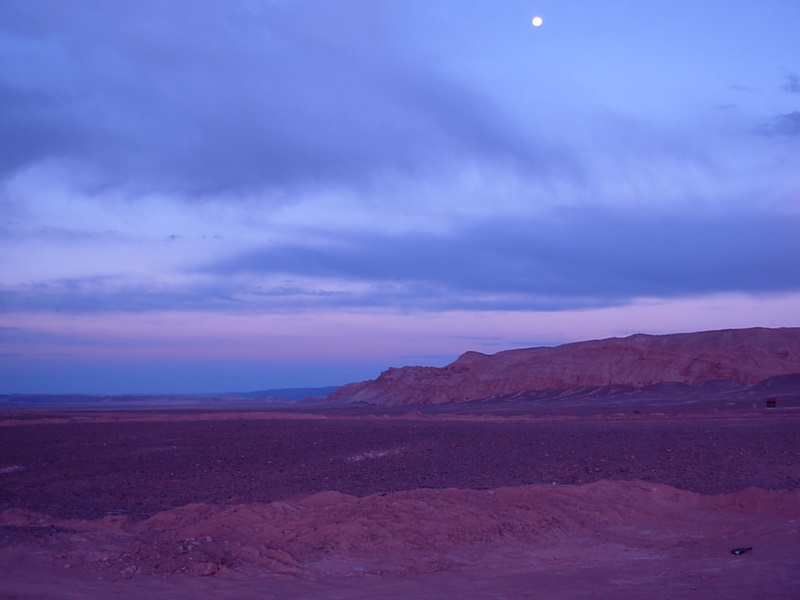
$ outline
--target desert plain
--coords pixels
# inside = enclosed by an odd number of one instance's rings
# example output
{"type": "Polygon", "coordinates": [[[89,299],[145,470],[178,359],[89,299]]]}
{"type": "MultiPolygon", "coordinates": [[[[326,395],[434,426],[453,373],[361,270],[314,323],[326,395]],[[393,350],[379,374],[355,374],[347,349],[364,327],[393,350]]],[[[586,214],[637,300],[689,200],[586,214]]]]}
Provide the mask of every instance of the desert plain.
{"type": "Polygon", "coordinates": [[[91,599],[431,599],[796,599],[800,597],[800,330],[743,330],[685,336],[637,337],[560,348],[464,357],[442,369],[412,367],[387,371],[376,380],[350,386],[348,395],[289,402],[151,398],[72,399],[69,407],[51,399],[4,397],[0,410],[0,598],[20,600],[91,599]],[[532,377],[566,378],[571,370],[581,378],[592,372],[592,385],[530,389],[532,377]],[[484,395],[493,376],[498,394],[484,395]]]}
{"type": "Polygon", "coordinates": [[[0,597],[29,600],[95,598],[581,598],[797,598],[800,593],[800,417],[793,407],[674,413],[650,403],[654,413],[584,410],[556,416],[517,406],[512,414],[484,412],[340,410],[58,412],[5,413],[0,419],[0,564],[3,572],[0,597]],[[753,549],[737,556],[730,551],[742,546],[753,549]]]}

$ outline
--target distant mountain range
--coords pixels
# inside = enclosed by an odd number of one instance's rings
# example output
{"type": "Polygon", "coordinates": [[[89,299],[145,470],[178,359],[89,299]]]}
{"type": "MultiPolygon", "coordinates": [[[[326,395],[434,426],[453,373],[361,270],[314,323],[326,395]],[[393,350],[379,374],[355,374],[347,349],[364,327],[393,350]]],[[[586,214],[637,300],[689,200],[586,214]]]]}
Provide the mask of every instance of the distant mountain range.
{"type": "Polygon", "coordinates": [[[800,373],[800,328],[751,328],[664,335],[637,334],[628,337],[580,342],[551,347],[540,347],[510,350],[490,355],[468,351],[452,363],[442,368],[410,366],[385,370],[377,379],[344,385],[328,396],[331,401],[389,406],[397,405],[454,403],[528,391],[619,385],[641,388],[662,383],[678,383],[693,386],[716,380],[725,380],[752,385],[773,377],[800,373]]]}
{"type": "Polygon", "coordinates": [[[17,409],[65,409],[100,410],[119,409],[124,410],[167,409],[256,409],[262,407],[297,403],[306,399],[312,400],[324,397],[336,390],[336,386],[308,388],[284,388],[245,392],[220,393],[177,394],[103,395],[59,394],[0,394],[0,408],[17,409]]]}
{"type": "Polygon", "coordinates": [[[205,397],[223,397],[246,398],[264,398],[268,397],[275,398],[293,400],[298,400],[313,397],[322,397],[327,396],[336,390],[339,386],[328,386],[326,387],[302,388],[288,388],[272,389],[244,392],[212,393],[194,394],[194,396],[205,397]]]}

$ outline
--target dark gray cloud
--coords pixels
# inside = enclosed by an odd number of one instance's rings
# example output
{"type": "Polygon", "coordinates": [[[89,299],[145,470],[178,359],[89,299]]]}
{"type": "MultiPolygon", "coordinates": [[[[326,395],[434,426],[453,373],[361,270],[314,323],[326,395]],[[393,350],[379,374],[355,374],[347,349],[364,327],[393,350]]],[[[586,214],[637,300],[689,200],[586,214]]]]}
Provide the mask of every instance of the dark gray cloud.
{"type": "Polygon", "coordinates": [[[9,34],[0,45],[0,59],[14,61],[22,75],[0,81],[0,131],[6,141],[0,159],[0,175],[47,158],[73,159],[92,175],[95,184],[195,193],[246,190],[267,185],[362,180],[379,171],[436,168],[447,161],[475,157],[520,162],[530,168],[552,161],[546,149],[535,147],[504,120],[499,109],[477,92],[439,76],[434,70],[404,57],[402,46],[384,32],[381,12],[365,1],[361,10],[331,2],[273,3],[175,1],[122,3],[11,0],[0,4],[0,28],[9,34]]]}
{"type": "Polygon", "coordinates": [[[790,113],[779,115],[773,119],[772,123],[766,128],[766,133],[770,135],[789,136],[800,136],[800,111],[795,111],[790,113]]]}
{"type": "Polygon", "coordinates": [[[800,94],[800,76],[794,73],[789,73],[786,77],[785,83],[782,87],[783,91],[790,93],[800,94]]]}
{"type": "Polygon", "coordinates": [[[0,81],[0,138],[3,142],[0,146],[0,177],[7,175],[22,167],[45,159],[63,156],[81,150],[81,137],[78,131],[67,122],[60,119],[60,103],[59,99],[45,92],[16,89],[0,81]]]}
{"type": "Polygon", "coordinates": [[[447,237],[416,233],[393,237],[362,235],[337,240],[328,247],[276,246],[248,253],[213,265],[207,270],[222,277],[245,273],[313,277],[370,282],[372,291],[364,295],[328,298],[335,303],[348,299],[364,303],[439,309],[462,308],[509,308],[558,309],[619,304],[640,296],[672,297],[720,292],[779,292],[800,289],[800,239],[797,218],[756,215],[723,218],[681,217],[642,218],[595,210],[573,211],[558,222],[496,220],[472,224],[447,237]]]}
{"type": "Polygon", "coordinates": [[[72,313],[169,311],[286,312],[332,308],[388,308],[394,310],[566,310],[623,305],[638,297],[679,297],[731,292],[762,294],[800,291],[800,218],[788,215],[746,214],[722,216],[633,216],[605,210],[565,210],[553,219],[494,219],[465,223],[451,234],[408,233],[400,235],[316,233],[314,245],[301,242],[269,245],[200,267],[190,273],[189,283],[137,280],[128,276],[65,278],[0,289],[0,311],[50,311],[72,313]]]}

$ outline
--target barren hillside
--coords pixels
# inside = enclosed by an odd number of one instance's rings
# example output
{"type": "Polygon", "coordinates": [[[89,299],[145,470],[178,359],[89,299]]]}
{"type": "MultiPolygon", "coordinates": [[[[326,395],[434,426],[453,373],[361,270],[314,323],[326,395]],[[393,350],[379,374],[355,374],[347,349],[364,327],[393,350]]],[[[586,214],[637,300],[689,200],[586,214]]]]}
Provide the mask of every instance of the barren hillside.
{"type": "Polygon", "coordinates": [[[674,382],[695,385],[713,380],[729,380],[751,384],[779,375],[800,373],[800,328],[752,328],[665,335],[636,334],[628,337],[580,342],[553,347],[539,347],[510,350],[491,355],[468,351],[446,367],[417,367],[389,368],[376,379],[344,386],[328,397],[332,400],[346,400],[384,405],[425,404],[449,403],[535,389],[563,389],[584,386],[625,385],[643,387],[657,383],[674,382]]]}

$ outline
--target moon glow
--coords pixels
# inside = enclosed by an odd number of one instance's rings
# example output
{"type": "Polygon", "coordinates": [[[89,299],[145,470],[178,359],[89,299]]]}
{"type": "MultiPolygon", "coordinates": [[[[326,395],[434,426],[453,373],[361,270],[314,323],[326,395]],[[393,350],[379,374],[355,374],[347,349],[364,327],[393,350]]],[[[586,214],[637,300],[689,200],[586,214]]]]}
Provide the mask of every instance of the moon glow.
{"type": "Polygon", "coordinates": [[[543,23],[543,19],[539,16],[535,16],[532,20],[532,24],[534,27],[538,27],[542,25],[543,23]]]}

